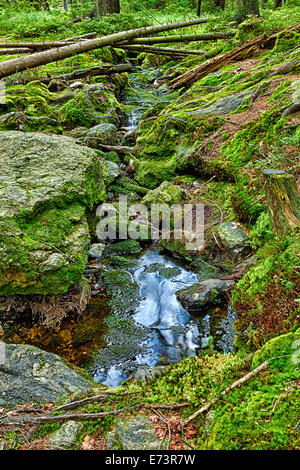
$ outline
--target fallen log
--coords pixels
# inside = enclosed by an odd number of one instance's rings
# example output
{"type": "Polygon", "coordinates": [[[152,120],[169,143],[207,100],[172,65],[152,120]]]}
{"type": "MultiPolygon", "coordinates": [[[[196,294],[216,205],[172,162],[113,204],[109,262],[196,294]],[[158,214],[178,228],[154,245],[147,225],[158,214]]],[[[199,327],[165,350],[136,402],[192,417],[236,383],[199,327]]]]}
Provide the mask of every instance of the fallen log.
{"type": "Polygon", "coordinates": [[[184,87],[189,87],[191,84],[207,75],[216,71],[221,67],[229,63],[234,60],[243,59],[250,57],[270,39],[267,35],[263,34],[247,42],[233,50],[213,58],[205,62],[199,66],[185,73],[174,79],[169,83],[169,87],[174,90],[184,87]]]}
{"type": "Polygon", "coordinates": [[[98,66],[94,67],[75,70],[73,72],[50,77],[28,77],[14,81],[13,84],[26,84],[36,80],[42,83],[47,85],[53,80],[65,80],[69,81],[77,79],[95,76],[102,75],[110,75],[123,73],[132,71],[132,66],[129,62],[128,64],[110,65],[112,64],[102,64],[98,66]]]}
{"type": "Polygon", "coordinates": [[[0,55],[13,55],[20,54],[31,53],[32,51],[32,49],[27,48],[23,47],[25,48],[12,48],[0,49],[0,55]]]}
{"type": "Polygon", "coordinates": [[[66,45],[57,48],[35,53],[28,56],[14,59],[0,63],[0,78],[12,75],[12,74],[33,68],[80,54],[104,47],[112,45],[132,39],[142,37],[161,32],[186,27],[203,23],[203,19],[193,19],[195,20],[184,21],[175,23],[159,25],[148,27],[129,30],[98,38],[85,40],[74,44],[66,45]]]}
{"type": "Polygon", "coordinates": [[[218,39],[223,39],[233,37],[236,33],[233,31],[227,31],[225,32],[208,33],[185,35],[175,35],[156,37],[152,37],[140,39],[132,39],[129,44],[147,44],[149,45],[154,44],[158,44],[180,42],[191,42],[204,41],[218,39]]]}
{"type": "Polygon", "coordinates": [[[205,55],[203,51],[192,50],[173,48],[162,47],[146,45],[121,45],[116,47],[126,50],[131,50],[135,51],[151,53],[156,54],[179,55],[181,56],[186,55],[195,55],[200,56],[205,55]]]}
{"type": "MultiPolygon", "coordinates": [[[[110,152],[114,152],[124,154],[128,153],[133,154],[135,153],[135,151],[134,147],[122,146],[117,146],[109,145],[99,144],[99,148],[100,147],[104,150],[106,150],[110,152]]],[[[95,140],[98,138],[93,137],[93,140],[95,140]]]]}
{"type": "Polygon", "coordinates": [[[93,32],[82,35],[57,41],[43,42],[10,42],[0,43],[0,48],[29,48],[35,50],[43,50],[55,47],[62,47],[60,46],[71,44],[79,40],[86,40],[90,38],[96,38],[96,32],[93,32]]]}
{"type": "Polygon", "coordinates": [[[189,86],[196,81],[217,70],[230,62],[248,58],[256,54],[260,48],[269,47],[273,47],[278,36],[280,34],[284,32],[297,31],[300,29],[300,24],[296,24],[278,32],[270,36],[263,34],[224,54],[212,58],[212,59],[205,62],[199,66],[185,73],[174,79],[169,83],[169,87],[173,90],[189,86]]]}

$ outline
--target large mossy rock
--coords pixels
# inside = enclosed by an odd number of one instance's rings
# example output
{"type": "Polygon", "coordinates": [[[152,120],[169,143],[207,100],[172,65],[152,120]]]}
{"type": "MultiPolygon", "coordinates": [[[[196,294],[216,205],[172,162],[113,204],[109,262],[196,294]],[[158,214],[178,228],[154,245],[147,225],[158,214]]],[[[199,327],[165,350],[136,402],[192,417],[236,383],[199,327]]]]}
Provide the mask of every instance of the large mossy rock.
{"type": "Polygon", "coordinates": [[[156,436],[150,419],[144,416],[137,416],[130,419],[118,421],[113,432],[109,433],[107,445],[109,450],[114,450],[118,449],[127,450],[160,450],[160,442],[156,436]]]}
{"type": "Polygon", "coordinates": [[[91,147],[97,149],[97,148],[101,149],[101,145],[116,145],[118,142],[117,127],[113,124],[107,123],[103,123],[93,127],[87,132],[86,137],[86,144],[91,147]]]}
{"type": "Polygon", "coordinates": [[[33,346],[27,345],[4,344],[0,342],[1,350],[4,351],[0,366],[0,406],[5,407],[12,407],[16,405],[31,402],[37,403],[58,402],[72,394],[83,393],[92,388],[93,384],[67,365],[60,357],[54,354],[43,351],[33,346]]]}
{"type": "Polygon", "coordinates": [[[0,295],[65,293],[69,288],[80,280],[85,268],[90,239],[86,212],[103,199],[104,193],[99,160],[97,153],[89,148],[77,145],[73,139],[59,136],[51,136],[35,133],[10,132],[0,132],[0,295]]]}

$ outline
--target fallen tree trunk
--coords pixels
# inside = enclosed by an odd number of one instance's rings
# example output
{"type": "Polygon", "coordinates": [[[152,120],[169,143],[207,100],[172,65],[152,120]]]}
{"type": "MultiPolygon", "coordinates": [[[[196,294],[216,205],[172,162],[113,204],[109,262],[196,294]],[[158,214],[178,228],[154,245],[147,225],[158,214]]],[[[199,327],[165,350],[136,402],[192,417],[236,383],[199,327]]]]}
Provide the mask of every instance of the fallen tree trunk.
{"type": "Polygon", "coordinates": [[[189,50],[185,49],[171,48],[155,46],[141,45],[121,45],[116,47],[126,50],[131,50],[135,51],[151,53],[158,54],[163,53],[161,54],[179,55],[183,56],[184,55],[195,55],[200,56],[204,55],[204,51],[189,50]]]}
{"type": "Polygon", "coordinates": [[[59,41],[43,42],[38,43],[36,42],[18,42],[0,43],[0,48],[29,48],[33,50],[44,50],[49,49],[55,47],[60,47],[66,45],[72,44],[79,40],[85,40],[96,37],[96,32],[85,34],[84,35],[78,36],[71,38],[67,38],[59,41]]]}
{"type": "Polygon", "coordinates": [[[0,55],[13,55],[20,54],[31,53],[32,51],[33,50],[25,47],[22,48],[16,48],[0,49],[0,55]]]}
{"type": "Polygon", "coordinates": [[[140,39],[135,39],[131,40],[129,44],[147,44],[149,45],[154,44],[158,44],[180,42],[193,42],[210,40],[219,39],[223,39],[233,37],[236,33],[232,31],[226,31],[228,32],[204,33],[200,34],[184,35],[176,35],[156,37],[152,37],[140,39]]]}
{"type": "Polygon", "coordinates": [[[298,30],[300,29],[300,24],[297,24],[280,31],[270,36],[263,34],[255,38],[228,52],[213,58],[210,60],[205,62],[199,66],[185,73],[174,79],[169,83],[169,87],[173,90],[190,86],[191,84],[207,75],[216,71],[223,66],[233,61],[249,58],[258,52],[260,48],[274,46],[276,39],[280,33],[287,31],[298,30]]]}
{"type": "Polygon", "coordinates": [[[229,62],[243,58],[244,59],[252,56],[269,38],[267,35],[263,34],[258,37],[253,39],[238,47],[233,50],[211,59],[205,62],[199,66],[185,73],[174,79],[169,83],[169,86],[173,91],[182,87],[187,87],[196,81],[217,70],[221,67],[228,64],[229,62]]]}
{"type": "Polygon", "coordinates": [[[2,78],[16,73],[70,57],[96,49],[112,45],[132,39],[142,37],[161,32],[190,26],[203,23],[203,19],[195,19],[192,20],[169,24],[160,25],[124,31],[100,38],[90,39],[73,44],[64,46],[57,48],[35,53],[25,57],[14,59],[0,63],[0,78],[2,78]]]}
{"type": "Polygon", "coordinates": [[[94,67],[82,69],[79,69],[67,74],[63,74],[51,77],[30,77],[22,79],[17,80],[12,83],[16,84],[26,84],[36,80],[42,83],[47,85],[53,80],[69,80],[67,81],[83,78],[101,75],[110,75],[123,73],[132,71],[132,66],[129,62],[128,64],[112,65],[108,64],[104,64],[94,67]]]}
{"type": "Polygon", "coordinates": [[[268,169],[263,172],[265,184],[266,201],[273,231],[279,236],[284,236],[292,229],[300,225],[300,195],[297,186],[296,180],[294,176],[280,170],[276,170],[268,169]]]}

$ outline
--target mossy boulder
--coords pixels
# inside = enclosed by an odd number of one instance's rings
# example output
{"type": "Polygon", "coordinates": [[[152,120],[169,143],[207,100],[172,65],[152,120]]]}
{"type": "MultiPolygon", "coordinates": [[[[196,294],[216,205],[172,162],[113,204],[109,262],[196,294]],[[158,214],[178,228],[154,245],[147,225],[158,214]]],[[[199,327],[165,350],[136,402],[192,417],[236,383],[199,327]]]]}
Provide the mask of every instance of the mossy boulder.
{"type": "Polygon", "coordinates": [[[100,164],[97,153],[89,148],[77,145],[73,139],[65,137],[51,136],[35,133],[9,132],[0,132],[0,199],[1,203],[0,218],[0,295],[25,294],[57,294],[64,293],[80,280],[85,268],[90,238],[87,220],[87,212],[103,199],[105,193],[101,177],[100,164]]]}
{"type": "Polygon", "coordinates": [[[172,184],[171,182],[165,181],[157,188],[153,190],[149,191],[147,195],[145,195],[141,202],[147,206],[151,206],[151,204],[169,204],[167,205],[177,204],[183,199],[188,200],[188,194],[179,186],[172,184]]]}
{"type": "Polygon", "coordinates": [[[63,423],[61,427],[56,431],[50,435],[48,442],[49,446],[54,450],[65,449],[70,449],[75,447],[81,435],[83,428],[83,423],[78,422],[74,421],[68,421],[63,423]]]}
{"type": "Polygon", "coordinates": [[[116,125],[108,123],[103,123],[93,127],[87,132],[85,141],[88,146],[96,149],[100,148],[101,150],[101,145],[116,145],[118,141],[117,130],[116,125]]]}
{"type": "Polygon", "coordinates": [[[7,407],[11,407],[29,402],[40,403],[53,402],[55,403],[66,398],[71,394],[84,393],[93,387],[93,383],[85,378],[70,367],[57,355],[43,351],[33,346],[27,345],[4,344],[0,342],[1,351],[4,350],[5,362],[1,363],[0,372],[0,406],[7,407]]]}
{"type": "Polygon", "coordinates": [[[127,240],[125,241],[116,243],[105,248],[104,252],[103,253],[103,257],[115,255],[125,256],[138,253],[141,251],[141,247],[138,241],[134,240],[127,240]]]}
{"type": "Polygon", "coordinates": [[[239,224],[232,222],[225,222],[218,226],[218,234],[223,244],[229,255],[234,261],[238,261],[250,253],[251,249],[250,241],[248,237],[243,229],[239,224]]]}

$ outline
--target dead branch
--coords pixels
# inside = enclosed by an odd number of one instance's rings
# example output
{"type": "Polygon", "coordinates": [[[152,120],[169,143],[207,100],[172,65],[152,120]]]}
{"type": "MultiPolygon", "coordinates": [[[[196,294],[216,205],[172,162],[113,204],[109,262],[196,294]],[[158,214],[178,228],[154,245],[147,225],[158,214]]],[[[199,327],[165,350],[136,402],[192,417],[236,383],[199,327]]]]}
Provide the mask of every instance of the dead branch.
{"type": "MultiPolygon", "coordinates": [[[[135,151],[134,147],[122,146],[117,146],[109,145],[99,144],[99,147],[110,152],[114,152],[124,154],[129,153],[134,154],[135,152],[135,151]]],[[[91,139],[95,140],[98,138],[93,137],[91,139]]]]}
{"type": "Polygon", "coordinates": [[[207,411],[224,396],[226,395],[232,390],[237,387],[238,387],[248,381],[259,373],[267,368],[269,362],[267,361],[266,361],[256,368],[240,379],[233,383],[222,392],[220,396],[213,399],[193,414],[187,419],[184,422],[184,424],[187,424],[203,413],[207,411]]]}
{"type": "Polygon", "coordinates": [[[22,47],[24,48],[20,47],[21,48],[12,48],[0,49],[0,56],[7,55],[15,55],[20,54],[31,53],[32,51],[33,50],[28,48],[22,47]]]}

